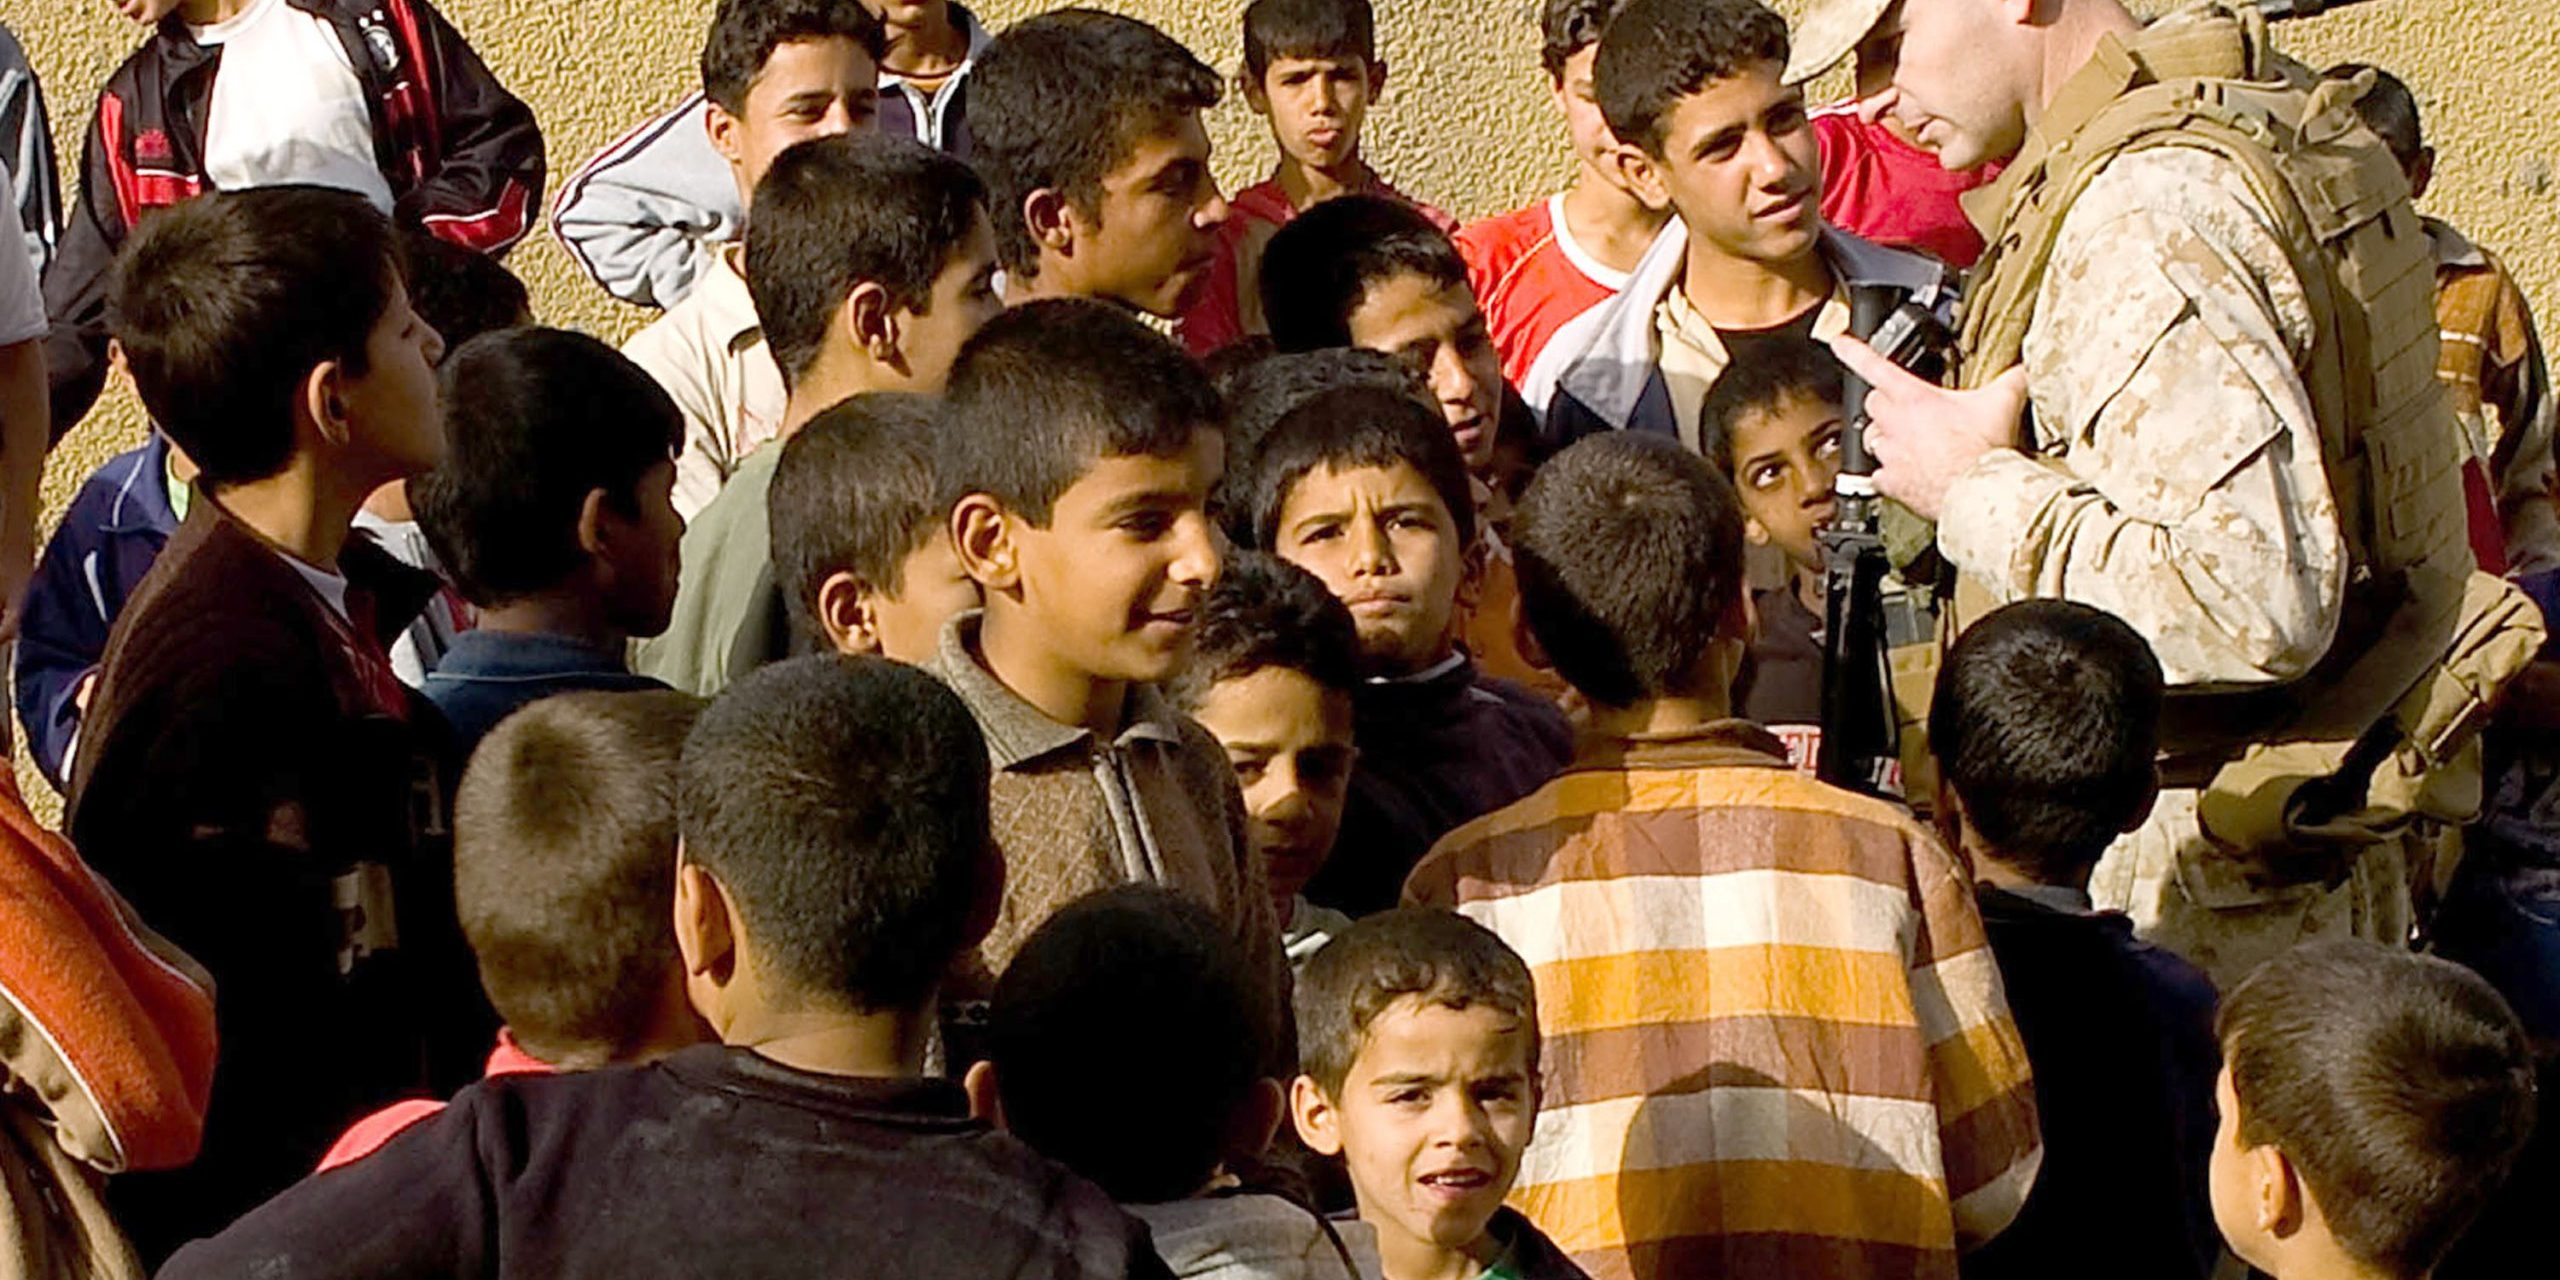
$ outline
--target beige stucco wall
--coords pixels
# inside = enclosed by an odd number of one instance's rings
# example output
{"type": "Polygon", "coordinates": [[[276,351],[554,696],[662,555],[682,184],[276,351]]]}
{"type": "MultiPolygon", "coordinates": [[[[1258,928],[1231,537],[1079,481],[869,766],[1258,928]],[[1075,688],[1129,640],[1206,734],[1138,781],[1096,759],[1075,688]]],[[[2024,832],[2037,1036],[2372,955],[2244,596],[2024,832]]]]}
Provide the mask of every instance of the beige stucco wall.
{"type": "MultiPolygon", "coordinates": [[[[2353,56],[2399,69],[2419,92],[2442,158],[2439,187],[2426,204],[2504,252],[2544,315],[2560,314],[2560,225],[2555,225],[2552,164],[2560,154],[2560,116],[2536,99],[2560,53],[2560,27],[2537,0],[2377,0],[2349,11],[2289,26],[2287,47],[2315,65],[2353,56]]],[[[1504,209],[1563,181],[1570,163],[1536,63],[1533,0],[1377,0],[1390,92],[1371,118],[1368,155],[1397,184],[1466,218],[1504,209]]],[[[504,81],[532,104],[547,133],[554,182],[627,126],[689,87],[710,0],[439,0],[504,81]]],[[[49,97],[67,178],[76,178],[78,147],[96,89],[141,35],[102,0],[0,0],[0,16],[28,48],[49,97]]],[[[619,338],[644,318],[586,283],[548,234],[533,235],[509,261],[531,284],[541,318],[619,338]]],[[[92,467],[139,436],[141,422],[129,394],[117,390],[56,452],[47,471],[47,511],[56,511],[92,467]]],[[[1240,56],[1238,26],[1244,0],[1106,0],[1112,6],[1156,21],[1219,67],[1232,68],[1240,56]]],[[[1274,149],[1239,98],[1231,96],[1212,118],[1221,179],[1229,187],[1264,176],[1274,149]]],[[[996,26],[1049,6],[1035,0],[981,0],[978,13],[996,26]]]]}

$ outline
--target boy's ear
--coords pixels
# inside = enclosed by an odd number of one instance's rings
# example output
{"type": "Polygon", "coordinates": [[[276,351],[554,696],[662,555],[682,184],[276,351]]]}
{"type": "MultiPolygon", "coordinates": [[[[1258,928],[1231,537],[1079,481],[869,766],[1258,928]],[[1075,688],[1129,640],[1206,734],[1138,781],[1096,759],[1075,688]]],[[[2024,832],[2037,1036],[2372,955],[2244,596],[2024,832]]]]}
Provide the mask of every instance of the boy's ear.
{"type": "Polygon", "coordinates": [[[1381,60],[1372,59],[1368,62],[1367,73],[1367,80],[1370,99],[1375,102],[1383,92],[1388,76],[1388,64],[1381,60]]]}
{"type": "Polygon", "coordinates": [[[959,499],[949,515],[952,543],[964,571],[986,591],[1012,591],[1019,585],[1019,570],[1011,517],[993,496],[979,492],[959,499]]]}
{"type": "Polygon", "coordinates": [[[1267,118],[1270,114],[1270,104],[1265,87],[1260,77],[1254,75],[1247,69],[1240,66],[1232,81],[1240,94],[1256,114],[1267,118]]]}
{"type": "Polygon", "coordinates": [[[724,888],[704,867],[685,858],[680,845],[673,906],[675,938],[690,1002],[716,1035],[724,1037],[729,1020],[727,993],[741,971],[733,907],[724,888]]]}
{"type": "Polygon", "coordinates": [[[2286,1240],[2301,1231],[2312,1206],[2298,1170],[2273,1142],[2263,1146],[2244,1149],[2242,1156],[2248,1171],[2248,1204],[2255,1227],[2269,1239],[2286,1240]]]}
{"type": "Polygon", "coordinates": [[[1515,592],[1510,604],[1510,622],[1515,650],[1524,662],[1540,670],[1554,671],[1553,663],[1536,636],[1529,615],[1527,603],[1523,594],[1515,592]]]}
{"type": "Polygon", "coordinates": [[[877,364],[903,366],[899,345],[903,330],[886,288],[874,281],[865,281],[857,284],[838,309],[837,322],[842,328],[844,340],[877,364]]]}
{"type": "Polygon", "coordinates": [[[1052,188],[1039,188],[1023,197],[1023,221],[1030,239],[1040,248],[1059,255],[1071,255],[1078,230],[1074,213],[1064,193],[1052,188]]]}
{"type": "Polygon", "coordinates": [[[323,360],[307,372],[301,385],[300,405],[321,440],[332,446],[344,446],[352,438],[352,426],[343,392],[344,366],[337,360],[323,360]]]}
{"type": "Polygon", "coordinates": [[[577,541],[582,552],[592,558],[604,558],[608,554],[606,520],[610,514],[608,505],[610,498],[605,489],[597,488],[589,491],[582,502],[575,530],[577,541]]]}
{"type": "Polygon", "coordinates": [[[850,571],[839,570],[829,575],[819,588],[815,616],[832,650],[841,654],[860,655],[881,653],[881,646],[872,594],[850,571]]]}
{"type": "Polygon", "coordinates": [[[1486,530],[1480,528],[1477,537],[1465,551],[1462,560],[1458,599],[1465,608],[1472,609],[1481,598],[1492,555],[1491,543],[1486,530]]]}
{"type": "Polygon", "coordinates": [[[990,935],[1001,918],[1007,874],[1007,868],[1000,848],[991,838],[981,853],[981,862],[977,877],[976,894],[963,930],[962,945],[964,949],[975,948],[990,935]]]}
{"type": "Polygon", "coordinates": [[[1772,540],[1768,528],[1755,517],[1746,516],[1744,530],[1747,542],[1754,546],[1768,546],[1772,540]]]}
{"type": "Polygon", "coordinates": [[[743,145],[740,135],[742,123],[718,102],[707,102],[704,120],[706,134],[712,146],[731,165],[741,164],[743,157],[743,145]]]}
{"type": "Polygon", "coordinates": [[[991,1060],[981,1060],[970,1065],[964,1074],[963,1085],[970,1117],[999,1129],[1005,1127],[996,1067],[991,1060]]]}
{"type": "Polygon", "coordinates": [[[1758,626],[1757,611],[1747,582],[1737,582],[1735,592],[1719,615],[1716,634],[1721,638],[1737,641],[1747,646],[1756,638],[1758,626]]]}
{"type": "Polygon", "coordinates": [[[1656,163],[1637,146],[1621,142],[1612,149],[1611,156],[1623,184],[1648,208],[1657,212],[1671,208],[1670,193],[1656,163]]]}
{"type": "Polygon", "coordinates": [[[1301,1141],[1319,1155],[1332,1156],[1341,1155],[1343,1147],[1338,1125],[1338,1110],[1311,1076],[1299,1075],[1290,1083],[1289,1108],[1294,1128],[1301,1141]]]}
{"type": "Polygon", "coordinates": [[[2123,833],[2130,833],[2141,828],[2147,822],[2155,807],[2160,794],[2161,781],[2156,761],[2151,770],[2148,786],[2139,804],[2120,829],[2123,833]]]}

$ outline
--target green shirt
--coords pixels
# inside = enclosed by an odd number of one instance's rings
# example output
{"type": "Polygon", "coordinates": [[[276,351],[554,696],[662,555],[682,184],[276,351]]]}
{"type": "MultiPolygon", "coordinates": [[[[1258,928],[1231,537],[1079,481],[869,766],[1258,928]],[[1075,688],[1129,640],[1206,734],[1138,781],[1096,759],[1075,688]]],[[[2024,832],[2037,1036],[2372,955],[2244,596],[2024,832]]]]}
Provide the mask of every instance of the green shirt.
{"type": "Polygon", "coordinates": [[[705,697],[716,695],[732,678],[779,655],[773,651],[779,638],[771,622],[779,600],[770,569],[770,532],[767,494],[783,445],[776,440],[752,452],[687,527],[680,544],[681,573],[676,601],[667,632],[638,644],[633,657],[633,670],[705,697]]]}

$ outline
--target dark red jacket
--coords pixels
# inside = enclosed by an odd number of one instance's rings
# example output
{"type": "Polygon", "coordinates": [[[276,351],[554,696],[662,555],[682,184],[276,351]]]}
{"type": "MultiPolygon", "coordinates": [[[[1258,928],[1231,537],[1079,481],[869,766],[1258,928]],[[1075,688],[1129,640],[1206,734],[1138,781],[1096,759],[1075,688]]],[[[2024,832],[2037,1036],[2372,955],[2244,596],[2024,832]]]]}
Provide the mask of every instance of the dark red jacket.
{"type": "MultiPolygon", "coordinates": [[[[372,110],[377,159],[395,197],[395,218],[477,252],[500,253],[521,238],[538,215],[546,171],[542,137],[530,109],[505,89],[456,30],[424,0],[287,0],[293,7],[326,19],[338,30],[372,110]]],[[[85,415],[103,386],[107,340],[105,297],[108,272],[124,239],[143,214],[207,190],[203,157],[207,119],[221,48],[199,45],[174,13],[115,73],[101,93],[84,145],[80,196],[43,283],[51,330],[46,349],[56,439],[85,415]]]]}

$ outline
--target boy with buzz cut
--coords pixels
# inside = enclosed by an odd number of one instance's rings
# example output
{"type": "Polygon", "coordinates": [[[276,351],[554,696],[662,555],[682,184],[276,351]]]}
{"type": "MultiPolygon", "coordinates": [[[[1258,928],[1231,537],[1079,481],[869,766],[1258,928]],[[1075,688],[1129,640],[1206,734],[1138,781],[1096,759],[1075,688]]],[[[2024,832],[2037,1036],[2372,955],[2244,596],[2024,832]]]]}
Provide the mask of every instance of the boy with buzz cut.
{"type": "Polygon", "coordinates": [[[1448,431],[1411,395],[1372,385],[1350,385],[1318,393],[1281,419],[1257,446],[1252,487],[1254,545],[1312,572],[1348,607],[1356,625],[1362,677],[1352,700],[1362,762],[1353,776],[1335,857],[1307,883],[1310,901],[1358,917],[1393,905],[1406,874],[1438,838],[1465,821],[1515,801],[1545,782],[1570,754],[1572,732],[1557,707],[1518,685],[1486,676],[1455,640],[1455,616],[1462,595],[1482,574],[1484,559],[1466,473],[1448,431]]]}
{"type": "Polygon", "coordinates": [[[1164,320],[1176,319],[1200,295],[1216,255],[1218,228],[1230,215],[1209,168],[1211,145],[1200,116],[1221,99],[1218,76],[1183,46],[1145,22],[1088,8],[1070,8],[1033,16],[1004,30],[991,42],[971,80],[972,161],[985,178],[1010,301],[1078,297],[1108,301],[1164,320]]]}
{"type": "Polygon", "coordinates": [[[1932,258],[1880,246],[1826,225],[1820,213],[1821,173],[1817,139],[1800,88],[1783,81],[1791,47],[1786,21],[1756,0],[1630,0],[1609,24],[1594,63],[1596,94],[1608,127],[1643,162],[1626,161],[1626,175],[1645,200],[1675,213],[1615,299],[1558,332],[1541,367],[1555,376],[1520,388],[1555,440],[1568,441],[1603,430],[1635,430],[1673,436],[1694,450],[1699,444],[1699,408],[1709,387],[1729,368],[1756,362],[1770,344],[1788,338],[1828,339],[1848,331],[1853,292],[1892,290],[1949,318],[1956,291],[1953,277],[1932,258]]]}
{"type": "Polygon", "coordinates": [[[590,336],[555,329],[523,328],[483,335],[454,354],[439,371],[450,439],[444,463],[411,487],[418,516],[437,559],[478,613],[477,626],[459,636],[422,689],[452,727],[456,756],[467,761],[482,738],[512,711],[537,699],[577,689],[630,690],[666,687],[629,671],[624,653],[630,638],[664,630],[676,595],[682,520],[670,505],[681,422],[665,393],[629,360],[590,336]]]}
{"type": "MultiPolygon", "coordinates": [[[[885,41],[879,20],[859,0],[721,0],[705,40],[700,66],[708,107],[703,124],[743,208],[750,208],[766,172],[783,152],[804,141],[870,129],[877,107],[878,64],[885,41]]],[[[665,386],[686,418],[685,444],[679,459],[677,509],[690,520],[704,509],[758,446],[782,432],[789,384],[748,283],[753,277],[746,246],[730,242],[709,254],[702,276],[686,296],[624,344],[623,351],[665,386]]]]}
{"type": "Polygon", "coordinates": [[[2110,842],[2141,824],[2155,796],[2163,676],[2149,645],[2122,620],[2086,605],[2045,599],[2008,605],[1973,623],[1948,650],[1930,706],[1929,743],[1938,758],[1936,826],[1973,868],[1984,926],[2034,1077],[2044,1160],[2016,1222],[1964,1262],[1967,1280],[2057,1275],[2205,1280],[2221,1254],[2202,1175],[2210,1156],[2212,1081],[2220,1061],[2211,1030],[2217,994],[2205,974],[2172,953],[2137,939],[2125,915],[2093,909],[2087,884],[2110,842]],[[2103,1233],[2110,1245],[2094,1255],[2088,1242],[2103,1233]]]}
{"type": "Polygon", "coordinates": [[[214,1238],[191,1245],[161,1273],[176,1280],[265,1272],[298,1276],[668,1274],[780,1277],[836,1272],[858,1258],[866,1275],[903,1278],[1164,1276],[1142,1233],[1101,1191],[970,1117],[959,1086],[922,1075],[938,981],[989,922],[1003,872],[989,844],[986,750],[965,708],[930,676],[882,659],[811,655],[750,674],[704,711],[684,742],[678,776],[673,932],[688,1001],[719,1039],[633,1069],[492,1077],[372,1156],[299,1184],[214,1238]]]}
{"type": "Polygon", "coordinates": [[[1360,157],[1360,134],[1367,112],[1384,89],[1388,67],[1377,55],[1370,0],[1252,0],[1243,15],[1243,63],[1236,82],[1252,109],[1268,122],[1280,154],[1272,178],[1234,193],[1228,219],[1218,230],[1217,257],[1200,296],[1179,318],[1176,332],[1191,353],[1204,356],[1267,329],[1259,292],[1259,262],[1271,235],[1313,204],[1345,194],[1371,194],[1408,203],[1446,233],[1457,230],[1454,218],[1397,192],[1360,157]]]}
{"type": "Polygon", "coordinates": [[[1645,163],[1644,156],[1612,135],[1595,94],[1593,71],[1603,29],[1625,0],[1545,0],[1540,15],[1541,61],[1554,102],[1563,118],[1577,163],[1571,187],[1518,209],[1467,225],[1454,236],[1499,355],[1504,377],[1518,388],[1553,380],[1537,376],[1538,362],[1559,330],[1615,295],[1658,234],[1668,212],[1647,202],[1629,175],[1645,163]]]}
{"type": "Polygon", "coordinates": [[[983,604],[977,585],[962,568],[950,542],[933,455],[936,439],[949,425],[940,401],[923,395],[863,394],[823,412],[786,441],[768,494],[773,579],[784,600],[795,647],[852,654],[875,653],[909,664],[924,664],[937,653],[941,631],[951,618],[983,604]]]}
{"type": "MultiPolygon", "coordinates": [[[[750,286],[760,323],[790,390],[776,438],[786,441],[824,409],[866,392],[940,393],[964,341],[1003,306],[994,289],[996,261],[984,186],[967,164],[911,140],[866,132],[805,142],[777,157],[757,191],[757,230],[745,249],[750,286]]],[[[685,570],[670,627],[638,651],[635,667],[678,688],[710,695],[739,673],[788,653],[787,612],[772,577],[768,495],[782,449],[769,442],[747,456],[730,483],[691,521],[681,546],[685,570]]]]}
{"type": "Polygon", "coordinates": [[[977,1113],[997,1115],[1006,1130],[1097,1183],[1151,1229],[1155,1245],[1176,1276],[1191,1280],[1357,1280],[1376,1275],[1374,1235],[1357,1222],[1340,1231],[1311,1208],[1281,1193],[1264,1193],[1250,1182],[1284,1115],[1281,1083],[1266,1074],[1274,1021],[1259,1004],[1266,994],[1221,922],[1194,900],[1166,889],[1133,885],[1096,893],[1068,906],[1036,930],[998,983],[990,1009],[990,1058],[971,1068],[966,1082],[977,1113]],[[1118,1109],[1093,1105],[1135,1079],[1150,1081],[1145,1124],[1133,1126],[1118,1109]]]}
{"type": "Polygon", "coordinates": [[[435,466],[445,450],[434,372],[442,341],[411,310],[392,224],[355,193],[290,186],[211,194],[171,208],[138,228],[110,285],[117,339],[149,416],[199,468],[191,510],[113,627],[71,770],[66,829],[89,863],[169,939],[202,962],[217,983],[221,1056],[201,1157],[184,1171],[125,1177],[110,1195],[146,1261],[214,1226],[306,1172],[347,1121],[402,1094],[456,1088],[470,1078],[494,1028],[454,920],[445,803],[451,793],[447,732],[433,708],[394,677],[385,646],[439,587],[434,577],[402,566],[349,529],[367,494],[435,466]]]}
{"type": "Polygon", "coordinates": [[[1189,657],[1202,600],[1219,575],[1222,555],[1205,506],[1222,467],[1219,401],[1202,373],[1177,347],[1122,310],[1096,301],[1048,300],[1016,307],[985,326],[964,350],[951,378],[950,419],[968,429],[941,432],[936,457],[953,549],[986,603],[952,620],[927,668],[955,689],[983,728],[995,774],[996,839],[1008,870],[997,924],[949,985],[952,1065],[972,1061],[971,1029],[988,991],[1032,930],[1075,897],[1125,883],[1155,883],[1186,893],[1210,908],[1237,940],[1275,1018],[1288,982],[1269,890],[1245,836],[1240,792],[1214,737],[1174,709],[1157,687],[1189,657]]]}
{"type": "MultiPolygon", "coordinates": [[[[687,1002],[671,924],[677,843],[675,794],[679,751],[704,704],[675,691],[587,691],[547,697],[499,723],[464,773],[454,803],[456,903],[485,990],[504,1021],[484,1076],[553,1072],[650,1061],[704,1041],[708,1035],[687,1002]]],[[[322,1172],[361,1158],[447,1104],[413,1098],[392,1105],[352,1125],[321,1160],[322,1172]]]]}
{"type": "Polygon", "coordinates": [[[1252,856],[1263,865],[1289,961],[1298,966],[1350,923],[1348,915],[1310,904],[1302,891],[1331,856],[1343,818],[1357,755],[1353,730],[1358,654],[1356,631],[1348,610],[1314,574],[1264,552],[1233,553],[1205,600],[1192,658],[1168,689],[1178,706],[1210,732],[1224,749],[1243,795],[1252,856]]]}
{"type": "Polygon", "coordinates": [[[1582,744],[1567,771],[1523,801],[1451,832],[1410,877],[1407,901],[1452,907],[1489,928],[1528,961],[1549,1040],[1541,1140],[1523,1166],[1513,1200],[1595,1276],[1616,1280],[1710,1276],[1955,1277],[1958,1251],[1993,1237],[2014,1218],[2039,1165],[2034,1086],[1963,864],[1897,805],[1826,785],[1789,767],[1774,736],[1730,715],[1729,688],[1749,631],[1741,513],[1731,488],[1698,456],[1649,433],[1609,433],[1566,448],[1531,481],[1516,522],[1526,623],[1542,649],[1591,706],[1582,744]]]}
{"type": "Polygon", "coordinates": [[[1348,1173],[1360,1220],[1375,1231],[1385,1280],[1439,1280],[1453,1276],[1503,1280],[1586,1280],[1586,1274],[1519,1209],[1506,1204],[1542,1108],[1540,1012],[1532,977],[1521,958],[1485,928],[1447,911],[1407,907],[1360,920],[1309,963],[1294,997],[1303,1068],[1290,1087],[1289,1110],[1296,1133],[1315,1153],[1340,1159],[1348,1173]]]}
{"type": "Polygon", "coordinates": [[[2237,986],[2223,1003],[2218,1028],[2225,1064],[2216,1089],[2220,1118],[2210,1163],[2214,1217],[2235,1254],[2275,1280],[2424,1280],[2506,1179],[2537,1118],[2533,1067],[2524,1029],[2513,1011],[2483,979],[2449,962],[2357,939],[2302,945],[2267,962],[2237,986]]]}

